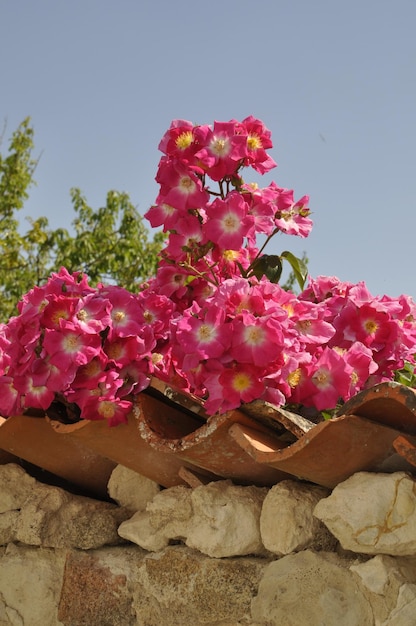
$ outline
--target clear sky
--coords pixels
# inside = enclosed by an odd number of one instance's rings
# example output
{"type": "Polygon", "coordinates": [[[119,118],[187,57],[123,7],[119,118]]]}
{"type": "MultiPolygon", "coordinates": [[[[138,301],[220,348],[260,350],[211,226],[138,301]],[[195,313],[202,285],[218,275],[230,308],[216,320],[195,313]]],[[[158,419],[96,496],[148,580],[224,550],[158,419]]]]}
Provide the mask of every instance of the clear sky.
{"type": "Polygon", "coordinates": [[[69,227],[74,217],[69,194],[70,187],[80,187],[93,207],[101,206],[109,189],[129,192],[143,214],[156,197],[158,188],[154,180],[159,156],[157,144],[173,118],[180,118],[203,124],[243,118],[251,114],[263,120],[272,132],[274,147],[271,153],[279,166],[260,180],[246,172],[246,181],[256,180],[264,187],[273,179],[279,186],[294,188],[296,198],[309,193],[314,227],[307,240],[281,235],[267,251],[275,254],[287,249],[297,254],[308,253],[310,275],[335,275],[350,282],[366,281],[371,293],[395,296],[405,292],[416,298],[415,248],[416,234],[415,199],[416,159],[416,1],[408,0],[212,0],[204,3],[195,0],[0,0],[0,124],[7,120],[6,139],[26,116],[31,116],[35,131],[36,155],[42,155],[35,175],[37,185],[20,217],[47,215],[52,227],[69,227]]]}

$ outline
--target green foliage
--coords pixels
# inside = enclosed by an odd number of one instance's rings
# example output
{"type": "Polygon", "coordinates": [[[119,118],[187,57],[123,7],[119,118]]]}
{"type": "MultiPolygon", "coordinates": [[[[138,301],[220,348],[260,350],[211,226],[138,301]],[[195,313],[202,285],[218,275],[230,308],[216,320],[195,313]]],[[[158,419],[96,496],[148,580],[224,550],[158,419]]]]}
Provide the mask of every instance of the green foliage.
{"type": "Polygon", "coordinates": [[[401,384],[409,387],[416,388],[416,367],[413,363],[405,362],[403,367],[399,370],[396,370],[394,380],[401,384]]]}
{"type": "Polygon", "coordinates": [[[282,264],[281,257],[278,255],[272,255],[264,254],[257,258],[253,264],[252,272],[259,280],[263,275],[266,276],[269,281],[273,283],[278,283],[281,277],[283,267],[282,264]]]}
{"type": "MultiPolygon", "coordinates": [[[[281,257],[287,260],[291,267],[291,274],[293,274],[293,282],[296,280],[301,290],[303,290],[308,274],[307,262],[307,258],[303,255],[302,259],[297,257],[288,251],[281,252],[281,257]]],[[[289,281],[291,278],[289,276],[289,281]]]]}
{"type": "Polygon", "coordinates": [[[161,249],[164,237],[158,232],[150,242],[144,221],[126,193],[108,192],[105,206],[93,211],[78,188],[70,191],[75,215],[73,223],[74,235],[62,228],[51,230],[46,216],[28,220],[30,228],[23,234],[16,214],[24,205],[30,186],[34,183],[33,176],[37,163],[32,154],[34,147],[32,126],[28,117],[19,126],[10,139],[7,156],[0,155],[0,320],[5,321],[16,312],[16,304],[23,294],[36,285],[42,284],[52,272],[64,266],[70,271],[85,271],[88,275],[92,284],[99,282],[119,284],[132,291],[137,290],[140,284],[155,273],[158,253],[161,249]]]}
{"type": "Polygon", "coordinates": [[[64,266],[70,271],[81,269],[87,273],[92,284],[99,282],[119,284],[131,291],[136,291],[141,283],[156,272],[157,256],[161,249],[164,238],[163,233],[156,233],[152,241],[148,241],[148,232],[141,216],[131,202],[128,194],[115,191],[108,192],[105,206],[95,211],[89,206],[79,189],[71,189],[71,195],[73,206],[77,216],[73,223],[76,237],[70,237],[62,231],[53,233],[56,252],[55,266],[64,266]]]}
{"type": "Polygon", "coordinates": [[[290,266],[290,273],[285,283],[282,285],[284,289],[293,291],[296,283],[302,291],[303,290],[308,274],[307,264],[308,260],[304,253],[301,259],[297,257],[288,251],[284,251],[279,255],[272,255],[264,254],[256,259],[250,271],[259,279],[264,275],[273,283],[278,283],[281,278],[283,270],[283,260],[286,260],[290,266]]]}

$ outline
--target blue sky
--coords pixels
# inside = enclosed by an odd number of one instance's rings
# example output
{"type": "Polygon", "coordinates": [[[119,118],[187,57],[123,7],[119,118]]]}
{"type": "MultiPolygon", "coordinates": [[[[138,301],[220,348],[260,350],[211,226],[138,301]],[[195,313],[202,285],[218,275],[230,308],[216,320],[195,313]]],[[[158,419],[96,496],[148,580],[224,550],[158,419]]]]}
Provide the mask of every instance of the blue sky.
{"type": "Polygon", "coordinates": [[[35,176],[37,183],[20,217],[47,215],[52,227],[69,227],[74,216],[68,194],[71,187],[80,187],[93,207],[103,205],[108,189],[126,190],[143,214],[157,196],[157,186],[154,180],[159,156],[157,144],[173,118],[181,118],[204,124],[252,115],[262,119],[272,132],[274,147],[271,153],[279,167],[260,180],[246,171],[246,181],[255,180],[265,187],[273,179],[280,186],[294,188],[296,198],[309,193],[314,227],[308,239],[279,236],[267,251],[275,254],[287,249],[297,254],[308,253],[310,275],[336,275],[351,282],[366,281],[371,293],[395,296],[405,292],[416,298],[415,261],[416,71],[415,0],[250,0],[211,0],[205,3],[186,0],[0,0],[0,123],[7,121],[6,139],[26,116],[31,116],[35,131],[36,154],[41,156],[35,176]]]}

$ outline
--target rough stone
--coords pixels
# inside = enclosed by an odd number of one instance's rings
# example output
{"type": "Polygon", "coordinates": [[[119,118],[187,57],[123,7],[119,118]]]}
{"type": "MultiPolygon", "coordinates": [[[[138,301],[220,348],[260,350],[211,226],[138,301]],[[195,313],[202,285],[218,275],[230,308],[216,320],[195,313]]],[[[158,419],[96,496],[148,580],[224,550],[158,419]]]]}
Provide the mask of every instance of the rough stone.
{"type": "Polygon", "coordinates": [[[155,482],[121,465],[117,465],[111,475],[108,484],[108,492],[110,497],[121,506],[134,512],[145,510],[146,506],[160,490],[160,486],[155,482]]]}
{"type": "Polygon", "coordinates": [[[398,472],[391,474],[376,474],[361,472],[354,475],[336,487],[329,497],[321,500],[315,508],[314,515],[323,522],[340,542],[344,549],[366,554],[385,554],[401,556],[413,556],[416,552],[416,484],[414,479],[404,472],[398,472]]]}
{"type": "Polygon", "coordinates": [[[193,510],[193,515],[186,539],[186,544],[212,557],[224,557],[254,554],[264,554],[265,550],[261,540],[260,529],[260,515],[263,502],[267,493],[267,489],[251,486],[247,487],[237,486],[230,481],[218,481],[193,489],[191,495],[191,499],[193,510]]]}
{"type": "Polygon", "coordinates": [[[71,494],[58,487],[51,486],[35,483],[31,493],[22,507],[16,525],[16,539],[26,544],[57,548],[72,547],[87,549],[95,548],[105,545],[112,545],[122,542],[117,531],[119,524],[129,515],[127,511],[110,503],[98,501],[88,498],[71,494]]]}
{"type": "MultiPolygon", "coordinates": [[[[375,620],[377,624],[381,624],[386,621],[393,609],[398,606],[400,589],[405,583],[416,583],[416,558],[393,557],[384,555],[378,555],[364,562],[351,565],[350,570],[356,575],[360,586],[366,594],[371,604],[375,620]]],[[[392,626],[397,622],[392,621],[392,626]]]]}
{"type": "Polygon", "coordinates": [[[19,511],[11,510],[0,514],[0,545],[5,545],[12,542],[16,541],[16,528],[18,519],[20,514],[19,511]]]}
{"type": "Polygon", "coordinates": [[[335,548],[336,540],[323,523],[313,516],[313,510],[320,499],[328,496],[329,491],[325,488],[290,480],[285,480],[272,487],[265,497],[260,518],[260,528],[262,541],[266,549],[278,555],[285,555],[308,548],[328,551],[335,548]]]}
{"type": "Polygon", "coordinates": [[[160,550],[167,546],[170,540],[184,540],[188,532],[189,525],[192,517],[191,490],[183,486],[176,486],[159,492],[147,506],[145,511],[139,511],[130,519],[122,523],[118,530],[120,536],[139,545],[144,549],[154,551],[160,550]]]}
{"type": "MultiPolygon", "coordinates": [[[[361,473],[338,486],[329,497],[321,488],[292,481],[281,482],[270,490],[232,485],[231,481],[221,481],[192,488],[180,486],[159,491],[128,521],[133,509],[69,494],[57,487],[47,486],[26,475],[19,465],[0,466],[0,501],[4,510],[0,512],[0,626],[132,626],[138,624],[149,626],[336,626],[408,626],[416,621],[416,551],[411,552],[415,533],[414,479],[401,472],[392,475],[361,473]],[[361,542],[353,555],[348,540],[336,545],[336,552],[328,553],[322,536],[312,531],[312,508],[316,514],[315,522],[329,528],[334,518],[345,540],[355,533],[361,542]],[[120,522],[128,537],[129,527],[140,546],[107,544],[121,540],[115,531],[120,522]],[[365,553],[364,545],[377,551],[375,556],[365,553]],[[391,555],[392,545],[395,552],[404,552],[404,556],[391,555]],[[271,551],[283,557],[272,561],[271,551]],[[179,540],[189,545],[168,545],[179,540]],[[368,541],[375,533],[378,542],[368,541]],[[383,545],[391,552],[382,553],[383,545]]],[[[120,490],[127,498],[132,489],[123,490],[123,470],[118,476],[120,490]]]]}
{"type": "Polygon", "coordinates": [[[190,488],[179,485],[162,491],[154,497],[152,501],[148,503],[146,509],[149,513],[150,517],[150,522],[153,528],[162,532],[167,536],[173,538],[184,537],[188,529],[188,524],[191,519],[193,512],[191,498],[193,492],[190,488]]]}
{"type": "Polygon", "coordinates": [[[159,551],[169,545],[170,537],[164,534],[162,530],[156,530],[151,523],[150,514],[146,511],[138,511],[129,519],[125,521],[119,526],[118,531],[119,536],[126,540],[136,544],[146,550],[151,551],[159,551]]]}
{"type": "Polygon", "coordinates": [[[58,617],[65,626],[113,626],[117,625],[132,626],[138,624],[132,604],[132,597],[130,581],[136,577],[136,563],[143,556],[138,548],[120,546],[98,551],[82,552],[70,551],[66,559],[61,597],[59,602],[58,617]]]}
{"type": "Polygon", "coordinates": [[[382,626],[409,626],[415,623],[416,607],[416,584],[403,584],[399,591],[398,598],[396,606],[387,619],[383,622],[382,626]]]}
{"type": "Polygon", "coordinates": [[[62,585],[65,557],[62,551],[24,546],[17,546],[10,544],[0,562],[0,615],[2,619],[1,624],[7,626],[59,626],[63,623],[58,620],[57,609],[62,585]]]}
{"type": "Polygon", "coordinates": [[[250,617],[250,603],[256,592],[259,579],[268,561],[264,559],[248,558],[213,559],[182,546],[170,546],[160,553],[146,556],[139,570],[133,601],[137,616],[137,623],[149,626],[160,626],[165,623],[171,626],[182,626],[187,625],[198,626],[252,624],[250,617]]]}
{"type": "Polygon", "coordinates": [[[266,551],[262,543],[260,533],[260,517],[263,501],[268,490],[256,487],[244,487],[233,485],[231,481],[218,481],[192,489],[182,486],[173,487],[162,491],[156,495],[146,508],[146,512],[138,512],[129,520],[121,524],[118,531],[120,536],[136,543],[147,550],[159,550],[168,545],[171,540],[181,540],[188,546],[212,557],[224,557],[254,554],[264,555],[266,551]]]}
{"type": "Polygon", "coordinates": [[[0,513],[9,511],[18,510],[22,507],[32,491],[37,481],[26,473],[24,469],[18,465],[13,463],[4,465],[0,465],[0,483],[1,487],[0,494],[0,513]]]}
{"type": "Polygon", "coordinates": [[[347,569],[346,564],[341,558],[329,553],[315,553],[308,550],[283,557],[267,566],[259,584],[258,595],[252,600],[252,615],[256,623],[262,626],[339,626],[374,626],[371,605],[359,588],[352,573],[347,569]]]}
{"type": "Polygon", "coordinates": [[[356,572],[360,578],[363,585],[371,592],[380,595],[385,595],[390,578],[391,568],[395,566],[395,561],[392,557],[388,557],[383,555],[379,555],[365,562],[350,567],[351,571],[356,572]]]}

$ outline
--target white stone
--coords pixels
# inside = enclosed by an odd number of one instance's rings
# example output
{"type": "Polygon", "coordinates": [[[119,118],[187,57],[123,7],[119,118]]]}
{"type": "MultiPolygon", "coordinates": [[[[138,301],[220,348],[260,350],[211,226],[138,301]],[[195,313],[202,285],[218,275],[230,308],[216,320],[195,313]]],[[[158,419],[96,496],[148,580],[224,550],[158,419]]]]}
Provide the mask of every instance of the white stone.
{"type": "MultiPolygon", "coordinates": [[[[376,625],[385,623],[392,611],[402,606],[399,600],[400,590],[405,583],[416,583],[416,558],[393,557],[385,555],[378,555],[365,562],[351,565],[350,570],[357,576],[357,580],[360,586],[364,589],[372,607],[376,625]]],[[[392,625],[397,622],[393,621],[392,625]]]]}
{"type": "Polygon", "coordinates": [[[356,572],[360,578],[363,585],[370,591],[376,594],[381,595],[385,594],[390,578],[391,569],[395,567],[395,562],[393,558],[383,555],[378,555],[365,562],[350,566],[351,571],[356,572]]]}
{"type": "Polygon", "coordinates": [[[108,484],[108,492],[110,497],[121,506],[134,511],[141,511],[145,510],[146,506],[160,490],[160,486],[155,482],[121,465],[117,465],[111,475],[108,484]]]}
{"type": "Polygon", "coordinates": [[[416,621],[416,584],[405,584],[400,587],[396,606],[386,621],[381,626],[412,626],[416,621]]]}
{"type": "Polygon", "coordinates": [[[163,549],[169,545],[169,538],[161,531],[155,529],[150,522],[150,514],[145,511],[137,511],[130,519],[123,522],[118,529],[118,534],[123,538],[135,544],[148,551],[152,551],[156,552],[163,549]]]}
{"type": "Polygon", "coordinates": [[[65,559],[64,553],[60,551],[23,546],[15,547],[12,543],[1,558],[0,575],[0,615],[7,615],[7,621],[0,623],[9,626],[60,626],[62,622],[58,620],[57,610],[62,584],[65,559]]]}
{"type": "Polygon", "coordinates": [[[153,528],[162,532],[166,535],[173,539],[183,537],[187,534],[189,521],[190,521],[193,513],[191,500],[192,498],[192,490],[185,486],[179,485],[161,491],[148,504],[146,509],[150,516],[150,522],[153,528]]]}
{"type": "Polygon", "coordinates": [[[193,512],[193,516],[186,540],[188,546],[194,548],[211,557],[224,557],[253,554],[265,554],[260,533],[260,517],[262,505],[268,489],[251,486],[247,487],[237,486],[228,481],[218,481],[193,489],[191,497],[193,512]]]}
{"type": "Polygon", "coordinates": [[[30,495],[21,509],[16,525],[16,539],[26,544],[58,548],[67,547],[86,549],[96,548],[106,545],[112,545],[122,542],[117,533],[118,526],[127,516],[127,511],[110,503],[98,501],[88,498],[71,494],[57,487],[36,483],[30,495]]]}
{"type": "Polygon", "coordinates": [[[312,513],[318,501],[330,494],[327,489],[290,480],[286,480],[277,484],[270,489],[265,498],[260,516],[260,528],[262,540],[266,549],[278,555],[285,555],[308,548],[313,548],[317,550],[328,550],[335,547],[336,541],[323,524],[312,513]]]}
{"type": "Polygon", "coordinates": [[[121,524],[118,530],[120,536],[139,545],[144,549],[158,551],[172,540],[181,540],[188,546],[212,557],[223,557],[265,553],[260,534],[260,517],[262,504],[268,489],[253,487],[234,486],[231,481],[218,481],[192,489],[181,485],[160,491],[146,507],[146,512],[138,512],[129,520],[121,524]]]}
{"type": "Polygon", "coordinates": [[[252,600],[252,615],[256,624],[271,626],[374,626],[373,616],[370,604],[360,590],[353,575],[340,558],[333,554],[317,553],[307,550],[302,552],[286,556],[269,564],[265,569],[258,590],[258,595],[252,600]]]}
{"type": "Polygon", "coordinates": [[[391,474],[376,474],[361,472],[356,474],[337,486],[329,497],[320,501],[315,508],[314,515],[320,519],[340,542],[344,549],[367,554],[387,554],[395,556],[411,556],[416,554],[416,482],[404,472],[398,472],[391,474]]]}
{"type": "Polygon", "coordinates": [[[184,486],[176,486],[161,491],[155,495],[152,501],[147,504],[146,511],[139,511],[130,519],[122,523],[118,530],[120,536],[150,551],[157,551],[167,546],[170,540],[184,540],[187,534],[190,521],[192,517],[191,489],[184,486]]]}
{"type": "Polygon", "coordinates": [[[11,542],[16,541],[16,527],[20,512],[16,510],[12,510],[0,514],[0,545],[5,545],[11,542]]]}
{"type": "Polygon", "coordinates": [[[32,477],[27,474],[23,468],[16,464],[11,463],[4,465],[0,465],[0,513],[16,510],[20,509],[30,494],[37,481],[32,477]]]}

